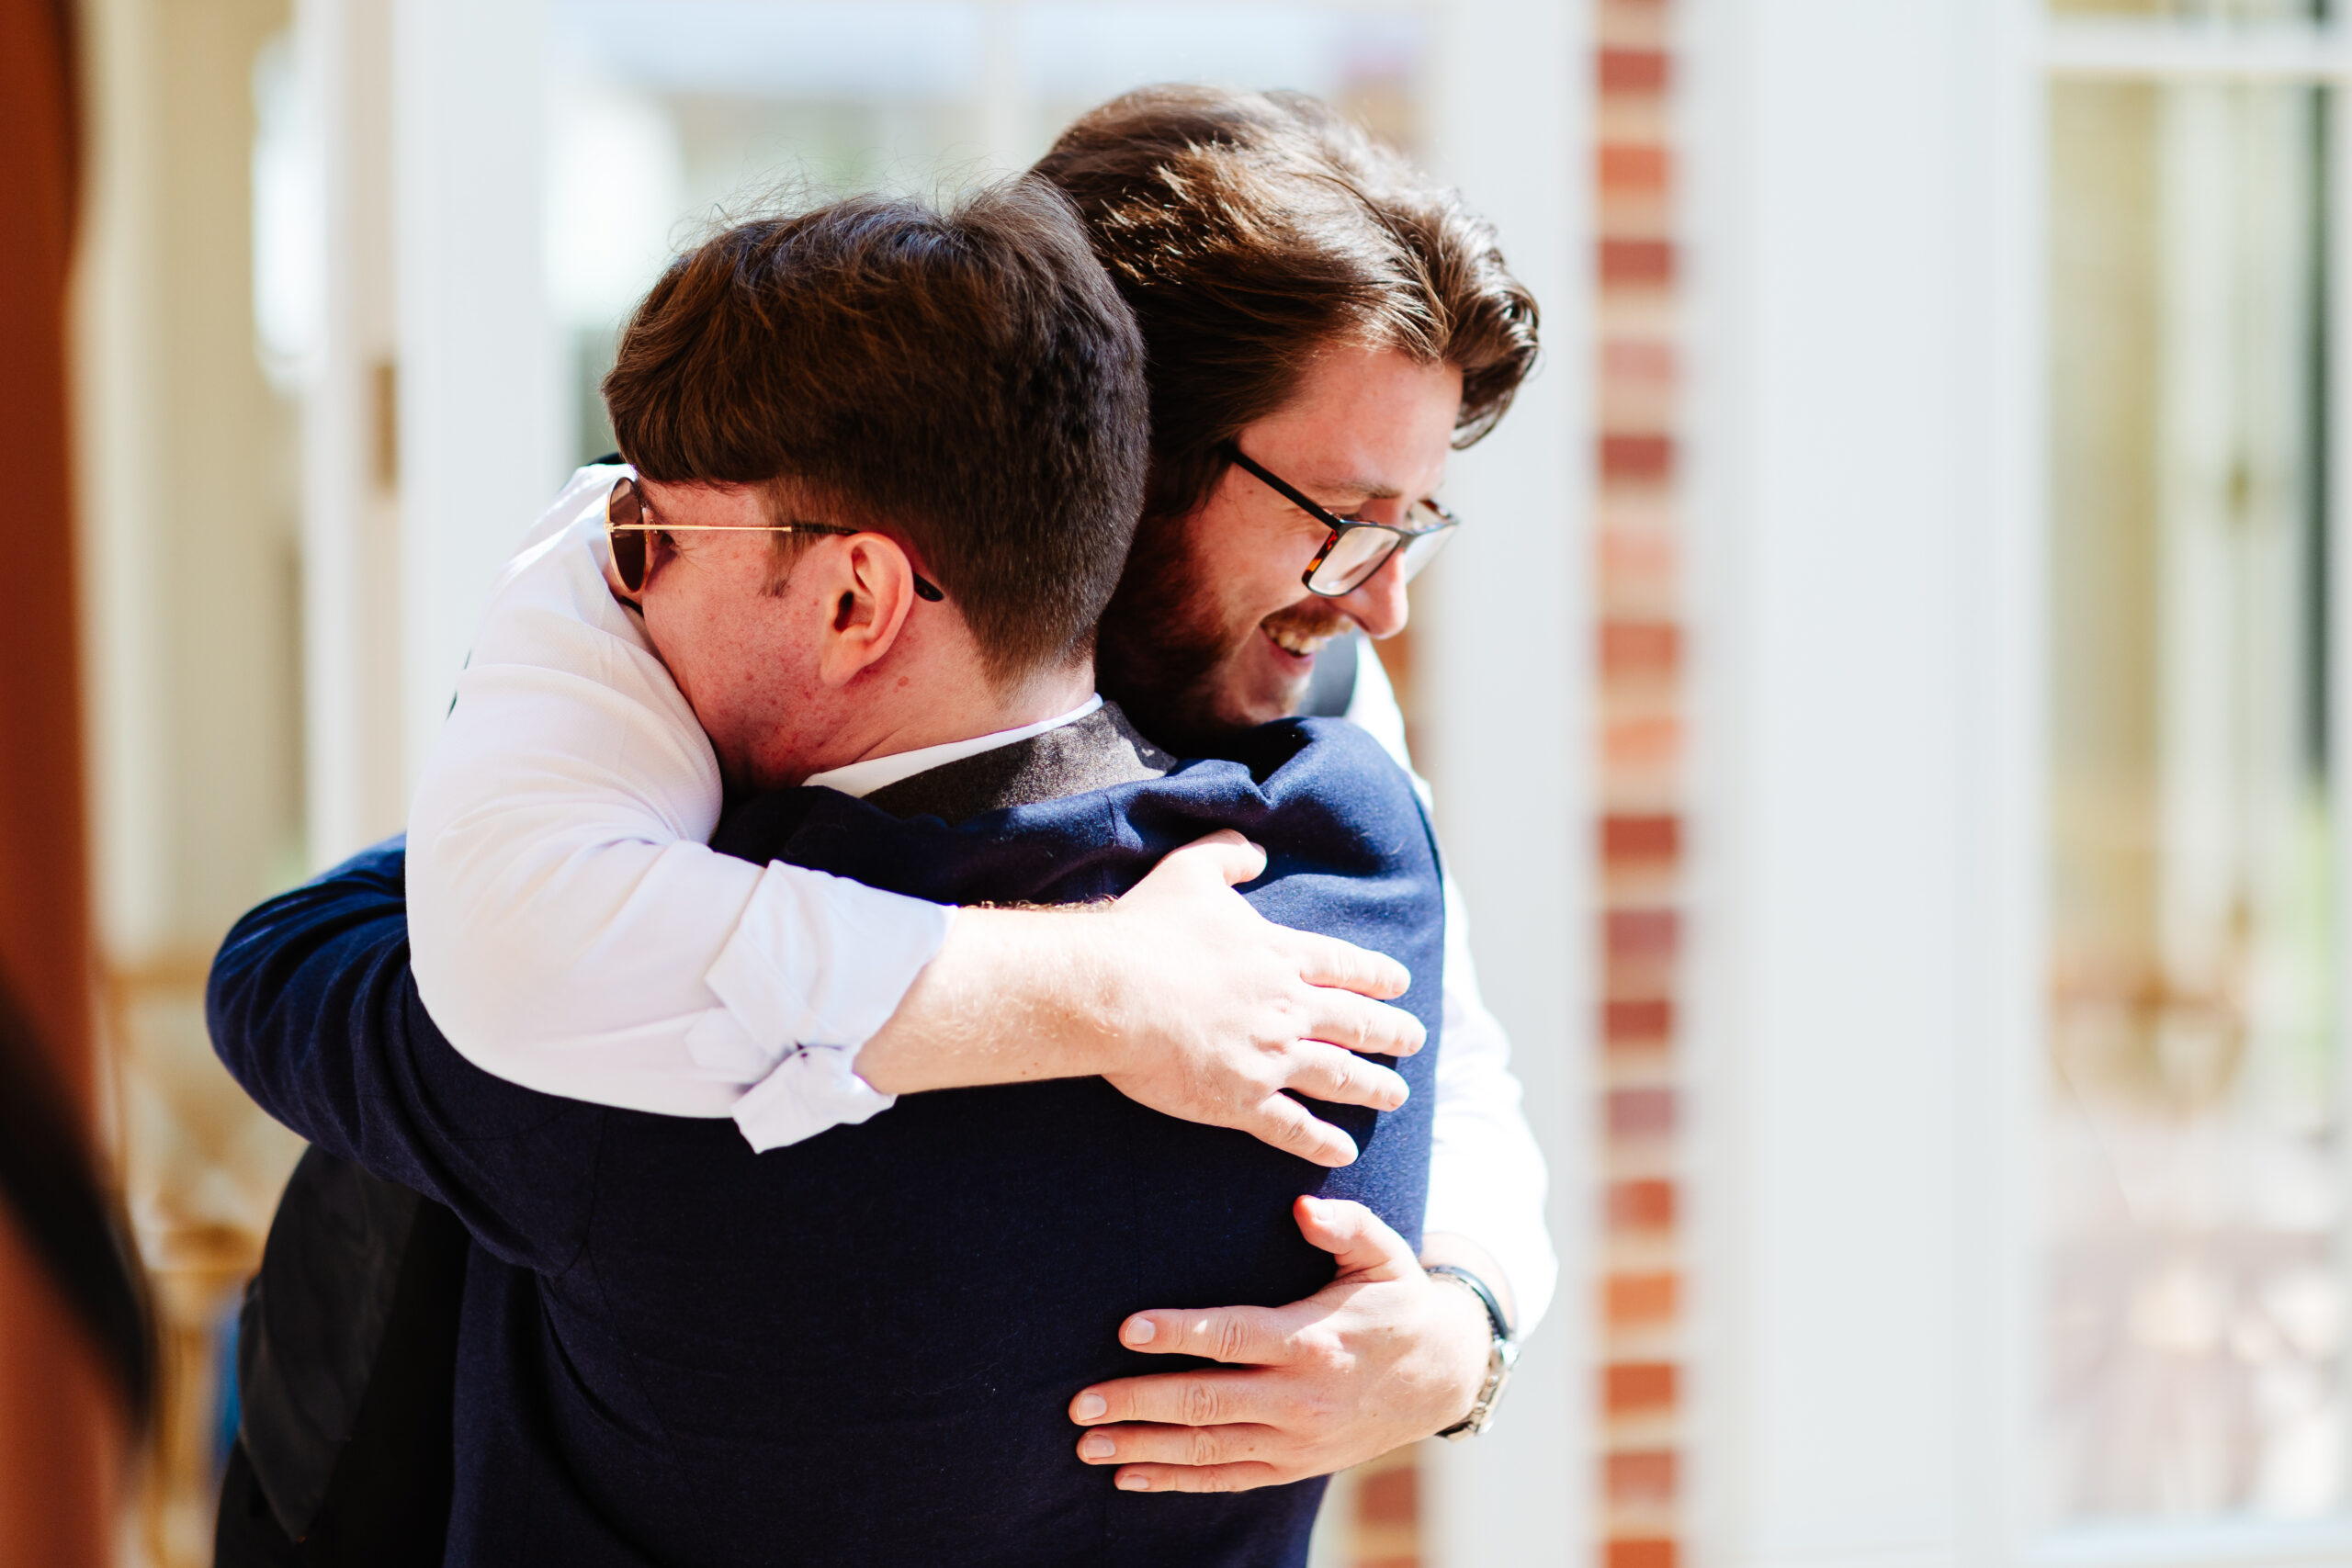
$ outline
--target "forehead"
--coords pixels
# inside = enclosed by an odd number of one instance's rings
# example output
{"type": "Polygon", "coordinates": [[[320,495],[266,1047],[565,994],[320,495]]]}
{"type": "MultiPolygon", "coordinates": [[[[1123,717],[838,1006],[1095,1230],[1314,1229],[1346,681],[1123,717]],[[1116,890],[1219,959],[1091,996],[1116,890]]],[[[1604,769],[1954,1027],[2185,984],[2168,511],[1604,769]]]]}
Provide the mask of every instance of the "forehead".
{"type": "Polygon", "coordinates": [[[1461,402],[1463,376],[1455,366],[1420,364],[1397,350],[1341,345],[1319,352],[1291,400],[1274,413],[1244,429],[1240,440],[1244,450],[1295,484],[1321,491],[1347,491],[1369,496],[1426,494],[1442,479],[1461,402]]]}

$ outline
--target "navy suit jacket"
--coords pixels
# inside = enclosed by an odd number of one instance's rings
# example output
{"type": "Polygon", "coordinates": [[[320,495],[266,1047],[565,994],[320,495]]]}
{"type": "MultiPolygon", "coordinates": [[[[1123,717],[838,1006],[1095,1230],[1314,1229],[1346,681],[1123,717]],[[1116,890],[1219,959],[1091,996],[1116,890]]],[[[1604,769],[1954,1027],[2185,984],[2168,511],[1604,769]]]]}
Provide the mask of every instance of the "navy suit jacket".
{"type": "Polygon", "coordinates": [[[434,1029],[408,973],[400,845],[383,846],[246,916],[218,957],[208,998],[216,1049],[262,1105],[322,1147],[450,1205],[473,1236],[460,1335],[451,1563],[610,1563],[1257,1564],[1301,1562],[1321,1483],[1218,1496],[1118,1494],[1106,1470],[1079,1464],[1066,1403],[1086,1382],[1185,1365],[1119,1347],[1117,1323],[1142,1307],[1288,1303],[1329,1282],[1333,1264],[1297,1235],[1288,1201],[1302,1191],[1363,1201],[1417,1245],[1425,1194],[1442,980],[1442,913],[1434,843],[1410,785],[1374,741],[1349,725],[1296,720],[1253,733],[1232,760],[1188,763],[1169,776],[947,822],[899,818],[829,790],[779,791],[729,815],[716,847],[752,858],[779,858],[943,902],[1078,902],[1124,892],[1166,852],[1218,826],[1238,829],[1269,850],[1269,872],[1243,892],[1268,918],[1392,953],[1414,972],[1405,1004],[1429,1026],[1430,1046],[1399,1066],[1414,1093],[1397,1113],[1319,1105],[1363,1150],[1355,1166],[1328,1172],[1244,1136],[1146,1111],[1094,1078],[916,1095],[870,1122],[757,1156],[730,1123],[610,1110],[523,1090],[472,1067],[434,1029]]]}

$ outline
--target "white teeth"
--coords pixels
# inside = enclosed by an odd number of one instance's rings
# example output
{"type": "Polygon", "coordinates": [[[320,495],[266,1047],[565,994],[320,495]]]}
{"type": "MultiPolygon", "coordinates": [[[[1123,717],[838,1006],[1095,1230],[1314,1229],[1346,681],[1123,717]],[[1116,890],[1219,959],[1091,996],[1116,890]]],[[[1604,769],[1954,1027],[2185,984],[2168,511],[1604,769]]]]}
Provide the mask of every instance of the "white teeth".
{"type": "Polygon", "coordinates": [[[1291,654],[1302,657],[1314,654],[1331,640],[1330,635],[1306,637],[1269,627],[1264,629],[1270,640],[1291,654]]]}

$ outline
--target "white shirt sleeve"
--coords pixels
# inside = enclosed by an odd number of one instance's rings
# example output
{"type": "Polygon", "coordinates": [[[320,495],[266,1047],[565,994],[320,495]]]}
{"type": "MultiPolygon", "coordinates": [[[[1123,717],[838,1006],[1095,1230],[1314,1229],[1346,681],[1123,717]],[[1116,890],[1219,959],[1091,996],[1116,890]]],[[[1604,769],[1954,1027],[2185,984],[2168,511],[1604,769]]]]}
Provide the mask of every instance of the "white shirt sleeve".
{"type": "Polygon", "coordinates": [[[523,1086],[616,1107],[736,1121],[754,1148],[779,1147],[891,1105],[851,1070],[857,1049],[881,1026],[944,941],[952,910],[783,863],[759,866],[709,850],[722,798],[716,755],[632,613],[614,600],[604,581],[603,495],[623,470],[601,466],[578,472],[500,576],[448,720],[427,759],[410,818],[407,877],[413,964],[422,999],[455,1048],[481,1068],[523,1086]]]}
{"type": "MultiPolygon", "coordinates": [[[[1480,998],[1469,942],[1466,911],[1451,873],[1444,877],[1446,925],[1441,1042],[1437,1066],[1431,1168],[1424,1230],[1462,1235],[1482,1245],[1504,1270],[1514,1296],[1521,1334],[1531,1331],[1548,1308],[1556,1287],[1557,1263],[1544,1216],[1548,1183],[1546,1166],[1521,1108],[1522,1088],[1510,1070],[1509,1037],[1480,998]]],[[[1430,785],[1411,768],[1401,712],[1376,653],[1367,645],[1360,648],[1356,685],[1346,716],[1370,732],[1408,772],[1427,804],[1430,785]]]]}

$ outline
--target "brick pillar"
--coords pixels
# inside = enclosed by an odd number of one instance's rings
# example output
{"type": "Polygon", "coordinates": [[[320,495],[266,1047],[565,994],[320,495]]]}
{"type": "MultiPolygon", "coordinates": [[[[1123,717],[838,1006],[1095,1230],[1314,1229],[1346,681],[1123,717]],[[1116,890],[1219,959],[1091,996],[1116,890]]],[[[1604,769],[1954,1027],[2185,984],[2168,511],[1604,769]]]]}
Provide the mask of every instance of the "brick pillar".
{"type": "Polygon", "coordinates": [[[1676,1568],[1681,1551],[1682,1406],[1682,1268],[1677,1015],[1682,913],[1682,632],[1676,513],[1679,331],[1672,129],[1670,116],[1672,0],[1596,0],[1598,832],[1602,994],[1595,1130],[1602,1179],[1599,1295],[1599,1562],[1605,1568],[1676,1568]]]}
{"type": "MultiPolygon", "coordinates": [[[[76,623],[75,536],[69,478],[65,303],[72,254],[79,141],[67,0],[0,0],[0,165],[10,176],[9,242],[0,248],[0,426],[6,435],[9,492],[0,521],[11,586],[0,632],[0,965],[84,1117],[92,1106],[91,985],[76,623]]],[[[121,1441],[114,1392],[89,1338],[78,1329],[27,1249],[12,1214],[0,1204],[0,1568],[92,1568],[109,1560],[121,1441]]]]}

